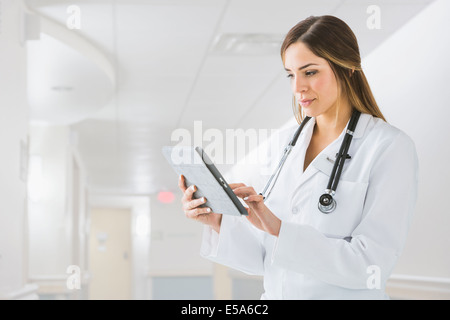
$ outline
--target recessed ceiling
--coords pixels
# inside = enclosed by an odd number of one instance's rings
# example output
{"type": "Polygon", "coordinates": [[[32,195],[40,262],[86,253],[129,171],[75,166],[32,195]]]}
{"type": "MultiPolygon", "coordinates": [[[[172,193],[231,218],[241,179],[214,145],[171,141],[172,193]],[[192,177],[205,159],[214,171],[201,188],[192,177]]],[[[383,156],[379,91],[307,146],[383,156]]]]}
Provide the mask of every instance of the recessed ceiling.
{"type": "Polygon", "coordinates": [[[40,123],[64,125],[76,123],[86,119],[108,103],[114,93],[114,86],[109,77],[98,66],[71,47],[43,33],[38,41],[31,41],[27,42],[28,68],[27,87],[31,121],[40,123]]]}

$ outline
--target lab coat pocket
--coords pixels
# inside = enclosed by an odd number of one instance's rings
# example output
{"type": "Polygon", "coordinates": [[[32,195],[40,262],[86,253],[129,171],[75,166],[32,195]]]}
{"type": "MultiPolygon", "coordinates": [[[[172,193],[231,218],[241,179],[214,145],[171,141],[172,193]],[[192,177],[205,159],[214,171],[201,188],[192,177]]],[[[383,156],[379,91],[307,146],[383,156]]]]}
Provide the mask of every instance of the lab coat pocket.
{"type": "Polygon", "coordinates": [[[320,196],[324,193],[329,177],[319,171],[319,177],[317,177],[316,182],[313,188],[308,213],[308,223],[322,233],[327,236],[335,238],[345,238],[350,236],[361,220],[368,183],[360,182],[355,182],[340,180],[334,198],[336,202],[336,206],[335,210],[329,213],[322,213],[318,207],[318,203],[320,196]]]}

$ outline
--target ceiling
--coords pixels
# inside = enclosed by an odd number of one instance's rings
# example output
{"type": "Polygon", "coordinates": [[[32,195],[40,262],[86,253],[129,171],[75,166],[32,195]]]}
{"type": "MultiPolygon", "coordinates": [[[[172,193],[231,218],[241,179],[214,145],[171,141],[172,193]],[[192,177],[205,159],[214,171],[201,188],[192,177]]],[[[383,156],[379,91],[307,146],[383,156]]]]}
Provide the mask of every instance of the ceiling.
{"type": "MultiPolygon", "coordinates": [[[[69,38],[59,38],[69,47],[82,40],[97,50],[114,71],[114,79],[101,76],[100,68],[81,64],[79,56],[62,51],[37,48],[30,50],[31,91],[43,92],[45,86],[53,88],[49,94],[65,95],[66,100],[45,98],[46,108],[54,104],[61,110],[64,100],[69,107],[61,117],[52,117],[38,97],[32,95],[32,116],[37,120],[53,124],[70,124],[77,138],[79,150],[88,175],[89,188],[93,192],[120,194],[150,194],[163,190],[177,190],[176,176],[161,154],[161,146],[178,144],[178,140],[172,141],[172,133],[185,128],[195,142],[209,129],[215,129],[225,134],[227,129],[276,129],[292,119],[291,96],[288,81],[285,76],[279,55],[279,44],[289,29],[299,21],[311,15],[333,14],[347,22],[358,38],[362,56],[366,56],[410,19],[426,7],[433,0],[331,0],[325,1],[275,0],[71,0],[26,0],[29,9],[64,27],[70,15],[67,10],[72,4],[80,8],[80,30],[69,30],[69,38]],[[38,66],[43,62],[36,57],[39,50],[46,52],[41,58],[54,65],[54,77],[43,84],[38,66]],[[381,29],[367,28],[367,20],[371,14],[367,9],[371,4],[380,7],[381,29]],[[225,50],[228,38],[234,41],[248,41],[236,50],[225,50]],[[253,44],[250,39],[260,39],[253,44]]],[[[54,45],[51,39],[41,36],[40,46],[54,45]]]]}

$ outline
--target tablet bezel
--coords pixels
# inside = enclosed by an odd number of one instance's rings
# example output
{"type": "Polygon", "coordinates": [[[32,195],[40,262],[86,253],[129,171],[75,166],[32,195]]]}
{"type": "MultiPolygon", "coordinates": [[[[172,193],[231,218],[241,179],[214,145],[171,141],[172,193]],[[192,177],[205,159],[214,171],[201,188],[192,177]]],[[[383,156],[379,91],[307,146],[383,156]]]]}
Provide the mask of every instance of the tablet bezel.
{"type": "MultiPolygon", "coordinates": [[[[185,175],[186,187],[189,187],[193,184],[197,186],[197,190],[194,194],[194,198],[198,198],[205,197],[208,201],[198,207],[209,207],[216,213],[231,215],[236,216],[249,215],[246,208],[232,190],[223,176],[206,153],[201,147],[173,146],[165,146],[163,149],[163,153],[166,159],[178,175],[185,175]],[[208,194],[212,195],[201,185],[205,185],[218,184],[216,191],[218,191],[218,187],[223,190],[223,196],[227,197],[228,204],[224,203],[216,204],[208,198],[208,194]],[[210,180],[206,181],[192,181],[191,176],[188,172],[192,170],[203,170],[200,176],[210,177],[210,180]],[[231,205],[234,209],[228,210],[222,210],[227,212],[220,212],[215,210],[215,207],[222,207],[230,208],[231,205]],[[181,162],[174,155],[179,156],[181,152],[183,154],[181,162]],[[189,152],[189,154],[184,154],[184,152],[189,152]]],[[[221,195],[219,198],[223,200],[221,195]]]]}

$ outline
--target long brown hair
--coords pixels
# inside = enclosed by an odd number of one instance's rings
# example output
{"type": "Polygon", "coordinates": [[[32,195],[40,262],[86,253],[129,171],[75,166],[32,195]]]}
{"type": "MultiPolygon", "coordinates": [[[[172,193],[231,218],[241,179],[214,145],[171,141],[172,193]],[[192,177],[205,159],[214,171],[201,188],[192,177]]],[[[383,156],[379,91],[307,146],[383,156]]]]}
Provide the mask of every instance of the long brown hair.
{"type": "MultiPolygon", "coordinates": [[[[362,113],[367,113],[386,121],[377,104],[361,66],[361,60],[359,48],[356,37],[351,29],[345,22],[334,16],[325,15],[323,16],[312,16],[300,22],[291,29],[286,36],[281,47],[281,57],[284,64],[284,58],[287,48],[294,43],[301,42],[307,46],[315,55],[328,61],[340,85],[340,91],[348,97],[350,105],[362,113]]],[[[299,123],[302,119],[301,107],[293,96],[294,105],[294,113],[299,123]]]]}

